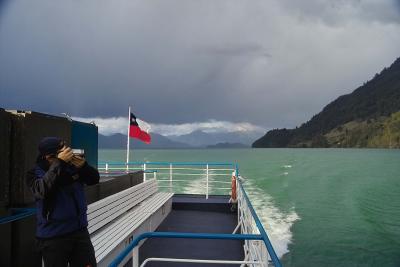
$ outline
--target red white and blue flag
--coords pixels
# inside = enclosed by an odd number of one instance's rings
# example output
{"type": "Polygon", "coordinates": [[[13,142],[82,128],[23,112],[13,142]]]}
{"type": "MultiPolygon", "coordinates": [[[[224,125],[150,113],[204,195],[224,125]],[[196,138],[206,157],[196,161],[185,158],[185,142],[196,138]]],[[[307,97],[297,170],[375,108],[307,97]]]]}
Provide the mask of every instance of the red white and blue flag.
{"type": "Polygon", "coordinates": [[[130,113],[130,122],[129,133],[129,137],[136,138],[146,143],[146,144],[150,144],[151,142],[151,138],[150,134],[140,128],[137,122],[135,115],[132,113],[130,113]]]}

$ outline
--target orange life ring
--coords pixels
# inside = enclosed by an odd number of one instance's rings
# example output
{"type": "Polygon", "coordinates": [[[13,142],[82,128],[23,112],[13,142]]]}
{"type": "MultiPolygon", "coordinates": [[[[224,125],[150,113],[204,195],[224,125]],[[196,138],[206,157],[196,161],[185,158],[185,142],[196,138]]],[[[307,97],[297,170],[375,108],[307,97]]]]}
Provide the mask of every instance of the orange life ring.
{"type": "Polygon", "coordinates": [[[231,202],[233,202],[233,203],[237,201],[237,189],[236,176],[233,175],[232,177],[231,190],[231,202]]]}

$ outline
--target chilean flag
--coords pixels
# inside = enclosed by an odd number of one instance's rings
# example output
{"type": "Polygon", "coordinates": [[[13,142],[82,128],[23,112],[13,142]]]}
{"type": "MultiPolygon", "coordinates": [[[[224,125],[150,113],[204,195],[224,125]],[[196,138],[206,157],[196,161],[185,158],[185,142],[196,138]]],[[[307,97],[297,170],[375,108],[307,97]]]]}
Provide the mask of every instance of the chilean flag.
{"type": "Polygon", "coordinates": [[[129,133],[129,137],[136,138],[146,143],[146,144],[150,144],[151,142],[151,136],[146,132],[140,129],[140,128],[137,122],[136,118],[133,113],[130,113],[130,122],[129,133]]]}

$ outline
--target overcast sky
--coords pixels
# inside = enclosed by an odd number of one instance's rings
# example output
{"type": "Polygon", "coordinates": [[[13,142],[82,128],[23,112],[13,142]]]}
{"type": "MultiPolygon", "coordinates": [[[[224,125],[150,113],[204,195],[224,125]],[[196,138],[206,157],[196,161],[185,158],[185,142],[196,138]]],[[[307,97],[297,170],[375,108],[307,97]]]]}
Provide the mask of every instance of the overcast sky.
{"type": "Polygon", "coordinates": [[[400,0],[242,0],[74,0],[68,1],[46,0],[22,0],[0,1],[0,107],[32,110],[57,114],[65,112],[75,117],[127,117],[127,109],[130,104],[138,117],[156,125],[220,122],[247,123],[247,127],[260,127],[265,129],[296,126],[307,120],[338,96],[351,92],[400,56],[400,0]]]}

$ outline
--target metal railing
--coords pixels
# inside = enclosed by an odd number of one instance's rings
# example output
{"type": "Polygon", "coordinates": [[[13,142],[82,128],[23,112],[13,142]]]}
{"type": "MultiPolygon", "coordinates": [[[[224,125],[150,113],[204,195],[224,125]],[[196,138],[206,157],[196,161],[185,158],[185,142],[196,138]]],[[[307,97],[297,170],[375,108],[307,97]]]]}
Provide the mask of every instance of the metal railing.
{"type": "Polygon", "coordinates": [[[262,266],[268,266],[271,261],[275,267],[281,266],[280,261],[265,230],[242,184],[242,180],[239,175],[239,178],[237,179],[238,189],[238,225],[240,225],[241,233],[246,234],[261,234],[263,242],[258,241],[246,240],[244,245],[245,255],[245,260],[263,262],[262,266]]]}
{"type": "Polygon", "coordinates": [[[261,235],[257,235],[221,234],[197,233],[188,233],[166,232],[146,232],[136,237],[109,265],[109,267],[117,267],[121,263],[122,263],[125,258],[132,253],[135,247],[143,240],[149,238],[179,238],[200,239],[209,239],[232,240],[262,240],[263,237],[261,235]]]}
{"type": "Polygon", "coordinates": [[[214,264],[233,265],[237,265],[239,264],[248,266],[251,265],[261,265],[261,263],[256,261],[249,261],[221,260],[209,260],[191,259],[171,258],[147,258],[140,266],[140,267],[144,267],[148,262],[165,262],[186,263],[193,263],[202,264],[200,263],[209,264],[214,264]]]}
{"type": "MultiPolygon", "coordinates": [[[[208,163],[194,162],[190,163],[180,162],[175,163],[165,162],[130,162],[129,164],[123,163],[99,163],[99,172],[104,176],[111,176],[136,170],[140,170],[144,171],[144,180],[146,180],[146,176],[151,174],[161,183],[165,182],[167,184],[158,186],[175,193],[188,193],[186,189],[191,183],[195,183],[196,189],[201,189],[197,193],[204,194],[208,198],[210,192],[222,192],[217,190],[223,190],[227,195],[230,191],[232,187],[220,187],[220,184],[231,184],[231,177],[232,173],[237,177],[238,217],[238,225],[235,230],[240,229],[242,234],[199,234],[189,233],[159,232],[145,233],[135,238],[113,261],[109,266],[118,266],[132,251],[139,243],[142,239],[155,237],[166,238],[187,238],[210,239],[227,239],[244,240],[244,251],[245,257],[243,261],[200,260],[192,259],[150,258],[141,264],[143,266],[150,261],[184,262],[189,263],[241,264],[241,266],[268,266],[272,264],[277,267],[281,266],[280,260],[277,256],[265,230],[250,201],[242,183],[242,179],[239,175],[238,165],[231,163],[208,163]],[[186,177],[198,177],[197,181],[186,177]],[[174,179],[174,175],[180,177],[179,179],[174,179]]],[[[0,224],[16,221],[35,214],[36,209],[27,208],[23,209],[12,209],[12,215],[0,218],[0,224]]]]}
{"type": "Polygon", "coordinates": [[[149,177],[156,179],[159,183],[160,191],[167,191],[179,194],[188,194],[188,193],[205,195],[207,199],[210,194],[223,195],[229,194],[231,189],[231,180],[232,174],[237,168],[235,163],[215,162],[211,163],[205,162],[133,162],[126,163],[110,162],[99,162],[98,167],[99,172],[102,177],[110,177],[128,173],[134,171],[144,171],[143,177],[145,182],[149,177]]]}
{"type": "Polygon", "coordinates": [[[12,208],[10,209],[11,215],[0,217],[0,224],[4,224],[19,220],[29,217],[35,214],[36,214],[36,208],[12,208]]]}
{"type": "MultiPolygon", "coordinates": [[[[223,264],[241,264],[241,266],[272,266],[280,267],[281,263],[275,252],[273,247],[264,228],[251,203],[242,183],[242,179],[239,175],[238,165],[234,163],[207,163],[193,162],[189,163],[181,162],[174,163],[168,162],[130,162],[129,164],[123,163],[107,163],[99,164],[99,170],[104,175],[108,175],[112,176],[114,172],[120,172],[124,173],[135,170],[140,170],[144,171],[144,180],[152,173],[154,178],[161,183],[160,187],[175,193],[190,193],[190,186],[195,186],[195,193],[199,194],[203,194],[208,198],[209,194],[217,192],[226,195],[231,194],[231,184],[232,174],[239,178],[236,179],[238,215],[238,225],[233,234],[202,234],[186,233],[164,232],[145,233],[135,238],[133,242],[126,247],[109,266],[118,266],[128,255],[137,256],[134,251],[136,247],[142,239],[155,237],[168,238],[195,238],[218,239],[237,239],[244,240],[244,251],[245,257],[243,261],[230,261],[208,260],[208,263],[223,264]],[[241,234],[235,234],[237,229],[241,229],[241,234]],[[226,186],[221,188],[221,184],[226,186]]],[[[161,261],[195,263],[202,263],[197,259],[148,258],[141,266],[150,261],[161,261]]]]}

